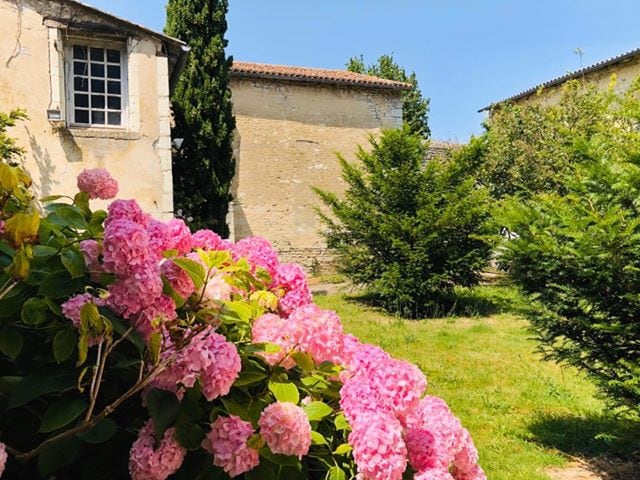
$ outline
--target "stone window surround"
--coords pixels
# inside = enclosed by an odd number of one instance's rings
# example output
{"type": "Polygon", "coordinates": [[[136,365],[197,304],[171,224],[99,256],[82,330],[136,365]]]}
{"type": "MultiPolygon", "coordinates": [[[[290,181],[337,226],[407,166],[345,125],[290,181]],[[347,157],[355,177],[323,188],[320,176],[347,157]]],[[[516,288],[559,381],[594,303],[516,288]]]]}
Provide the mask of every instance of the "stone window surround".
{"type": "Polygon", "coordinates": [[[52,121],[53,127],[59,129],[63,127],[71,136],[89,138],[111,138],[121,140],[136,140],[141,138],[139,94],[136,93],[136,67],[131,65],[133,48],[137,41],[131,37],[125,38],[101,37],[89,32],[85,35],[80,33],[68,34],[66,28],[57,21],[44,20],[48,31],[50,89],[51,95],[47,109],[60,110],[62,121],[52,121]],[[123,75],[123,92],[126,92],[126,97],[123,96],[123,126],[75,126],[69,121],[71,117],[67,107],[70,103],[67,98],[66,77],[66,65],[71,63],[66,61],[66,46],[75,40],[82,43],[102,45],[119,45],[124,48],[125,59],[123,71],[126,71],[126,76],[123,75]]]}

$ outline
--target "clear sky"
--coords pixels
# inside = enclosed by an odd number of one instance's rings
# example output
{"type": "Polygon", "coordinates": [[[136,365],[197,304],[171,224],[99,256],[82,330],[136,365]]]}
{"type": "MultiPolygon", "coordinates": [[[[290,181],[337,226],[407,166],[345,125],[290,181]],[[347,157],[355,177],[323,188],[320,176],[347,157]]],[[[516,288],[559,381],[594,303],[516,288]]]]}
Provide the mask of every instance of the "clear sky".
{"type": "MultiPolygon", "coordinates": [[[[580,67],[580,58],[574,51],[577,47],[583,51],[582,62],[585,66],[640,46],[640,0],[263,0],[230,0],[228,40],[228,53],[238,60],[328,68],[343,68],[349,57],[361,54],[370,62],[385,53],[393,53],[399,64],[416,73],[424,95],[431,98],[430,122],[433,138],[466,141],[471,134],[481,132],[483,116],[476,111],[488,104],[580,67]]],[[[165,0],[83,0],[92,5],[157,30],[163,29],[165,15],[165,0]]]]}

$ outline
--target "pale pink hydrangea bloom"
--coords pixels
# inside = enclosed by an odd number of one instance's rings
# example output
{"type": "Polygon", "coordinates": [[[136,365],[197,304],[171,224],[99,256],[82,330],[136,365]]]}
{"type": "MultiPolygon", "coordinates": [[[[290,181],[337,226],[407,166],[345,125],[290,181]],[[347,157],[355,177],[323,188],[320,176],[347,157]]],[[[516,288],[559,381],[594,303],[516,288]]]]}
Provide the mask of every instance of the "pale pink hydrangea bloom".
{"type": "Polygon", "coordinates": [[[227,250],[228,245],[218,234],[210,230],[202,229],[194,233],[191,238],[193,249],[214,250],[227,250]]]}
{"type": "Polygon", "coordinates": [[[146,229],[149,225],[151,221],[151,216],[143,212],[138,203],[134,200],[127,200],[119,199],[112,202],[108,207],[108,214],[104,223],[105,229],[109,226],[111,222],[118,220],[129,220],[140,225],[146,229]]]}
{"type": "Polygon", "coordinates": [[[93,303],[98,306],[102,306],[105,304],[104,300],[89,293],[87,293],[74,295],[61,305],[63,315],[73,322],[74,327],[80,328],[81,319],[80,316],[82,307],[88,303],[93,303]]]}
{"type": "Polygon", "coordinates": [[[146,230],[141,225],[129,220],[113,220],[105,229],[103,243],[103,263],[104,267],[108,272],[120,275],[129,275],[133,270],[145,265],[155,260],[149,245],[149,236],[146,230]]]}
{"type": "Polygon", "coordinates": [[[4,443],[0,442],[0,477],[2,477],[2,475],[6,467],[6,464],[8,457],[6,450],[6,446],[4,443]]]}
{"type": "Polygon", "coordinates": [[[299,326],[297,331],[301,333],[298,341],[299,349],[311,355],[318,364],[327,361],[338,363],[340,360],[343,347],[343,340],[344,332],[339,318],[335,312],[321,309],[315,305],[306,305],[295,310],[289,317],[288,321],[299,326]]]}
{"type": "Polygon", "coordinates": [[[297,308],[310,304],[312,300],[311,292],[308,286],[306,274],[304,270],[300,265],[292,263],[285,263],[277,265],[271,288],[283,288],[284,294],[280,300],[278,305],[280,313],[285,316],[289,315],[297,308]]]}
{"type": "Polygon", "coordinates": [[[301,336],[299,329],[299,324],[280,317],[274,314],[265,314],[255,320],[252,326],[252,343],[272,343],[281,347],[280,351],[272,353],[260,352],[259,355],[263,357],[266,363],[272,366],[279,364],[286,369],[290,369],[294,367],[296,363],[294,359],[288,355],[295,347],[301,336]]]}
{"type": "MultiPolygon", "coordinates": [[[[214,332],[212,326],[192,338],[188,346],[179,352],[174,362],[154,380],[154,386],[180,394],[182,387],[191,388],[199,378],[203,395],[208,401],[228,394],[241,369],[241,360],[235,345],[227,341],[225,337],[214,332]]],[[[165,347],[162,354],[163,358],[167,358],[175,351],[170,344],[165,347]]]]}
{"type": "Polygon", "coordinates": [[[353,448],[353,454],[361,480],[400,480],[407,464],[407,450],[402,435],[402,427],[398,420],[390,415],[382,413],[372,413],[358,417],[357,421],[350,422],[352,430],[348,438],[349,443],[353,448]]]}
{"type": "Polygon", "coordinates": [[[459,449],[454,456],[454,477],[458,480],[486,480],[486,475],[478,463],[479,459],[478,453],[474,445],[470,435],[466,429],[462,429],[458,438],[459,443],[458,445],[459,449]]]}
{"type": "Polygon", "coordinates": [[[77,186],[80,191],[87,193],[90,199],[101,199],[106,200],[114,198],[118,192],[118,183],[109,173],[109,172],[103,169],[95,168],[97,169],[85,169],[77,176],[77,186]]]}
{"type": "Polygon", "coordinates": [[[251,266],[255,269],[255,267],[260,267],[266,270],[272,278],[276,273],[276,269],[279,262],[277,254],[271,245],[267,240],[260,237],[250,237],[238,241],[233,247],[233,252],[234,259],[246,258],[251,266]]]}
{"type": "Polygon", "coordinates": [[[178,443],[175,437],[175,427],[166,430],[161,440],[157,443],[155,437],[152,419],[148,421],[140,431],[138,438],[133,444],[130,451],[129,472],[133,480],[164,480],[179,470],[187,451],[178,443]]]}
{"type": "Polygon", "coordinates": [[[247,446],[247,440],[253,435],[254,430],[250,422],[245,421],[234,415],[227,417],[218,417],[211,425],[211,430],[202,443],[203,448],[214,456],[213,464],[222,468],[232,478],[251,470],[259,464],[259,456],[256,450],[247,446]]]}
{"type": "Polygon", "coordinates": [[[183,255],[191,251],[192,247],[192,238],[191,233],[188,227],[182,219],[174,218],[167,223],[168,231],[168,238],[170,245],[168,249],[173,250],[173,249],[177,250],[179,254],[183,255]]]}
{"type": "Polygon", "coordinates": [[[418,473],[414,476],[414,480],[454,480],[448,470],[443,468],[431,468],[422,471],[418,473]]]}
{"type": "Polygon", "coordinates": [[[152,333],[160,331],[161,327],[164,322],[175,320],[177,315],[175,302],[169,296],[162,295],[150,305],[138,313],[134,318],[132,322],[138,332],[148,341],[152,333]]]}
{"type": "Polygon", "coordinates": [[[212,271],[207,281],[202,297],[203,301],[202,302],[203,306],[210,308],[215,308],[218,304],[218,302],[229,300],[233,290],[232,286],[225,280],[225,274],[221,272],[212,271]]]}
{"type": "Polygon", "coordinates": [[[146,265],[134,271],[128,276],[119,279],[108,287],[109,295],[107,299],[107,303],[110,308],[125,318],[129,318],[144,309],[154,304],[162,294],[163,287],[158,267],[154,265],[146,265]]]}
{"type": "Polygon", "coordinates": [[[161,272],[166,278],[170,285],[175,291],[179,295],[184,298],[187,298],[193,294],[195,290],[195,286],[188,273],[183,269],[170,260],[164,261],[161,266],[161,272]]]}
{"type": "Polygon", "coordinates": [[[294,455],[300,458],[308,453],[311,443],[311,427],[307,416],[301,408],[290,402],[275,402],[264,409],[258,422],[260,428],[260,432],[267,445],[273,453],[287,455],[294,455]]]}
{"type": "Polygon", "coordinates": [[[102,246],[95,240],[90,239],[80,241],[79,248],[83,255],[87,269],[91,274],[92,279],[98,281],[100,274],[104,273],[104,267],[99,263],[99,258],[102,252],[102,246]]]}

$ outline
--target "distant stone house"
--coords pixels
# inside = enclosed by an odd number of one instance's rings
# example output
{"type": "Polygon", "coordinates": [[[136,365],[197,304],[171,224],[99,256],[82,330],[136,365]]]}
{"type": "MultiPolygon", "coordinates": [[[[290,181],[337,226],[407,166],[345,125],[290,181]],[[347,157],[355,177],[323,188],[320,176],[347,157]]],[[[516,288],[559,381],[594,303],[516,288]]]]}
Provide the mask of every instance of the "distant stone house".
{"type": "Polygon", "coordinates": [[[170,105],[169,96],[186,58],[188,47],[182,42],[72,0],[0,0],[0,107],[3,112],[18,107],[26,109],[29,119],[11,132],[27,150],[25,165],[41,195],[74,192],[76,175],[84,168],[105,167],[118,179],[122,198],[136,198],[146,210],[159,217],[171,215],[173,209],[171,159],[170,105]]]}
{"type": "Polygon", "coordinates": [[[235,240],[254,235],[265,237],[271,241],[284,259],[301,263],[307,267],[325,266],[331,259],[320,231],[321,227],[315,211],[320,202],[311,187],[319,187],[341,194],[345,187],[336,153],[350,160],[354,159],[358,145],[367,146],[369,135],[379,133],[381,129],[397,127],[402,124],[402,92],[412,87],[407,84],[340,70],[329,70],[238,62],[234,62],[231,72],[231,89],[237,128],[235,143],[237,170],[232,189],[233,200],[229,217],[231,235],[235,240]]]}
{"type": "Polygon", "coordinates": [[[492,104],[478,111],[489,111],[496,106],[506,103],[520,104],[535,103],[550,105],[558,103],[561,96],[563,84],[570,80],[577,79],[594,85],[603,90],[609,87],[613,74],[616,80],[614,87],[614,92],[621,93],[627,90],[631,84],[640,74],[640,48],[638,48],[569,73],[559,76],[492,104]]]}

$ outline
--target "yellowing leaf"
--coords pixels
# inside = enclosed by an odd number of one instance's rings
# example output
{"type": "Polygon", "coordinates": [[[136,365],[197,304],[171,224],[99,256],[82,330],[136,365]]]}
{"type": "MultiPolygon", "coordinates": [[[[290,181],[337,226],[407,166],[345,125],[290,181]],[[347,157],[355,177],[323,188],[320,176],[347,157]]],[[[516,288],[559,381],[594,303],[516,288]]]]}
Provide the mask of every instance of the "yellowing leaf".
{"type": "Polygon", "coordinates": [[[5,226],[6,234],[15,246],[20,246],[25,243],[30,243],[37,239],[40,222],[40,217],[38,212],[34,210],[32,213],[17,213],[6,221],[5,226]]]}
{"type": "Polygon", "coordinates": [[[12,191],[18,186],[19,180],[17,169],[14,167],[12,167],[5,163],[0,163],[0,186],[7,190],[12,191]]]}

